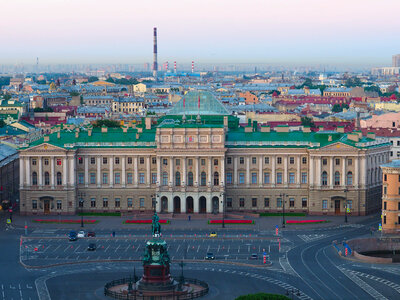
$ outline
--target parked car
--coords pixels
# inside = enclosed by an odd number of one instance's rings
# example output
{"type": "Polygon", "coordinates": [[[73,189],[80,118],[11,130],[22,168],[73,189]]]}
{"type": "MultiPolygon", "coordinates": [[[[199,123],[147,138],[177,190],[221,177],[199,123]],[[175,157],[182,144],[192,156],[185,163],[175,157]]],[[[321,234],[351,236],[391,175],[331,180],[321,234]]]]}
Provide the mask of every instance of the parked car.
{"type": "Polygon", "coordinates": [[[85,232],[82,230],[78,232],[77,237],[80,238],[84,238],[85,236],[85,232]]]}
{"type": "Polygon", "coordinates": [[[87,250],[90,251],[95,251],[97,247],[96,248],[96,244],[92,243],[91,242],[88,246],[87,250]]]}
{"type": "Polygon", "coordinates": [[[215,260],[215,256],[212,254],[214,253],[208,252],[205,257],[205,260],[215,260]]]}
{"type": "Polygon", "coordinates": [[[255,260],[259,259],[258,258],[258,254],[256,253],[252,253],[250,257],[250,259],[255,260]]]}
{"type": "Polygon", "coordinates": [[[212,237],[217,237],[217,233],[214,231],[212,232],[211,232],[209,236],[212,237]]]}
{"type": "Polygon", "coordinates": [[[70,231],[69,236],[68,234],[69,241],[76,241],[77,239],[77,235],[75,231],[70,231]]]}
{"type": "Polygon", "coordinates": [[[91,231],[87,233],[87,237],[95,237],[96,236],[95,232],[91,231]]]}

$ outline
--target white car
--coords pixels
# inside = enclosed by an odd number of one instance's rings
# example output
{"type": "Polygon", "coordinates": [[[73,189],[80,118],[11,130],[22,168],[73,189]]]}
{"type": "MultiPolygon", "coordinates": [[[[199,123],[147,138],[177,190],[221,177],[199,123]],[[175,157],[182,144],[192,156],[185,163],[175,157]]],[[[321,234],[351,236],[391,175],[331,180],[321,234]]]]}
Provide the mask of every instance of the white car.
{"type": "Polygon", "coordinates": [[[79,231],[77,235],[78,238],[84,238],[85,236],[85,232],[83,231],[79,231]]]}

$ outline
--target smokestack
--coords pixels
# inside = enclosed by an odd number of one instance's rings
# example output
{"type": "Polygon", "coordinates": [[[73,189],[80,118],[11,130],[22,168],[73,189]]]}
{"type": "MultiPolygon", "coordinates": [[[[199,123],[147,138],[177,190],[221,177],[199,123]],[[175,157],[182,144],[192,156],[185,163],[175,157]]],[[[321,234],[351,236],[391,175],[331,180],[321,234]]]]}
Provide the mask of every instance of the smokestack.
{"type": "Polygon", "coordinates": [[[165,64],[165,71],[168,71],[169,67],[168,60],[165,64]]]}
{"type": "Polygon", "coordinates": [[[194,73],[194,61],[192,61],[192,67],[191,72],[194,73]]]}
{"type": "Polygon", "coordinates": [[[157,28],[155,27],[154,26],[153,44],[153,76],[156,81],[157,81],[157,72],[158,68],[157,59],[157,28]]]}
{"type": "Polygon", "coordinates": [[[176,61],[174,61],[174,73],[177,73],[177,68],[176,61]]]}

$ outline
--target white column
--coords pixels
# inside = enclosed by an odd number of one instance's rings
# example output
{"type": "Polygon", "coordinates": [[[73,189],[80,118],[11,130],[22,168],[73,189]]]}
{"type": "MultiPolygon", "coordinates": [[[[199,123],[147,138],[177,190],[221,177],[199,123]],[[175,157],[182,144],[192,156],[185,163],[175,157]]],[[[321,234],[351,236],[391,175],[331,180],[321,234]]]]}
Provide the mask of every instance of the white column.
{"type": "Polygon", "coordinates": [[[133,169],[134,177],[134,187],[137,187],[138,185],[138,157],[136,156],[133,157],[134,167],[134,171],[133,169]]]}
{"type": "MultiPolygon", "coordinates": [[[[208,159],[208,177],[207,175],[208,181],[208,186],[212,186],[213,185],[212,180],[213,176],[212,178],[212,159],[210,156],[208,159]]],[[[208,202],[208,199],[207,200],[208,202]]],[[[207,208],[208,210],[208,207],[207,208]]]]}
{"type": "Polygon", "coordinates": [[[259,174],[258,179],[259,187],[262,187],[263,183],[263,156],[260,156],[259,159],[259,174]]]}
{"type": "Polygon", "coordinates": [[[147,186],[150,186],[151,182],[151,173],[150,158],[148,155],[146,158],[146,180],[147,186]]]}
{"type": "Polygon", "coordinates": [[[174,158],[172,156],[170,159],[170,167],[169,186],[171,187],[173,186],[174,170],[174,165],[173,167],[174,162],[174,158]]]}
{"type": "Polygon", "coordinates": [[[85,187],[88,187],[89,180],[88,165],[88,161],[89,159],[87,155],[85,155],[84,158],[84,173],[85,187]]]}
{"type": "MultiPolygon", "coordinates": [[[[156,183],[157,181],[157,186],[160,186],[161,184],[161,157],[157,157],[157,179],[156,183]]],[[[161,202],[161,197],[159,201],[161,202]]],[[[161,207],[160,205],[160,209],[161,211],[161,207]]]]}
{"type": "Polygon", "coordinates": [[[194,201],[193,205],[194,205],[193,209],[194,213],[199,213],[199,198],[201,197],[196,198],[198,199],[194,199],[194,201]]]}
{"type": "Polygon", "coordinates": [[[300,185],[301,183],[301,156],[297,156],[299,157],[296,157],[297,161],[297,171],[296,175],[297,177],[296,181],[297,185],[300,185]]]}
{"type": "Polygon", "coordinates": [[[340,185],[345,186],[347,185],[346,178],[346,164],[347,160],[346,157],[343,157],[342,160],[342,184],[340,185]]]}
{"type": "Polygon", "coordinates": [[[125,156],[122,156],[122,161],[121,159],[122,163],[122,187],[125,187],[126,185],[126,169],[125,160],[126,162],[125,156]]]}
{"type": "Polygon", "coordinates": [[[210,194],[206,199],[206,212],[208,213],[212,213],[212,197],[210,194]]]}
{"type": "Polygon", "coordinates": [[[24,178],[25,162],[26,161],[25,157],[21,157],[20,155],[19,168],[19,176],[20,184],[20,188],[21,190],[24,186],[24,184],[25,176],[24,178]]]}
{"type": "Polygon", "coordinates": [[[239,157],[235,156],[233,162],[234,160],[234,186],[237,186],[238,182],[238,158],[239,157]]]}
{"type": "Polygon", "coordinates": [[[315,185],[314,178],[314,157],[311,157],[310,155],[309,160],[309,182],[310,186],[314,186],[315,185]]]}
{"type": "MultiPolygon", "coordinates": [[[[187,179],[186,161],[186,157],[183,157],[182,160],[182,171],[181,182],[181,186],[184,187],[186,186],[188,180],[187,179]]],[[[181,210],[183,208],[182,204],[181,206],[181,210]]]]}
{"type": "Polygon", "coordinates": [[[270,178],[271,181],[270,181],[273,186],[275,185],[276,179],[276,158],[275,156],[271,156],[272,166],[272,170],[270,178]]]}
{"type": "Polygon", "coordinates": [[[317,162],[316,179],[316,184],[317,186],[321,186],[321,177],[322,169],[321,162],[322,158],[321,157],[317,157],[317,162]]]}
{"type": "Polygon", "coordinates": [[[162,198],[158,197],[156,199],[156,210],[157,212],[161,212],[161,199],[162,198]]]}
{"type": "Polygon", "coordinates": [[[284,185],[288,185],[288,157],[286,156],[284,156],[284,182],[283,180],[284,185]]]}
{"type": "Polygon", "coordinates": [[[225,186],[225,159],[223,156],[221,159],[221,167],[220,182],[220,186],[223,187],[225,186]]]}
{"type": "MultiPolygon", "coordinates": [[[[199,162],[199,157],[198,157],[195,159],[194,160],[196,164],[195,175],[194,179],[195,178],[194,186],[197,187],[200,185],[200,181],[199,166],[200,160],[199,162]]],[[[195,198],[194,201],[195,203],[195,198]]]]}
{"type": "Polygon", "coordinates": [[[101,185],[101,158],[99,155],[97,158],[97,187],[100,187],[101,185]]]}
{"type": "Polygon", "coordinates": [[[250,157],[248,156],[246,156],[246,175],[245,179],[246,180],[245,182],[247,187],[250,183],[250,157]]]}
{"type": "Polygon", "coordinates": [[[366,186],[366,158],[364,155],[361,159],[361,176],[360,185],[364,187],[366,186]]]}
{"type": "Polygon", "coordinates": [[[334,186],[334,157],[330,157],[330,165],[329,180],[329,184],[331,188],[334,186]]]}
{"type": "Polygon", "coordinates": [[[39,167],[38,182],[39,186],[43,186],[43,169],[42,162],[43,158],[41,157],[40,156],[38,160],[39,162],[39,167]]]}
{"type": "Polygon", "coordinates": [[[359,172],[359,159],[357,155],[354,160],[355,162],[355,167],[354,182],[355,188],[358,188],[359,186],[359,177],[360,179],[359,172]]]}
{"type": "Polygon", "coordinates": [[[70,169],[69,173],[70,183],[71,187],[75,187],[76,182],[75,178],[76,168],[76,160],[75,156],[71,156],[73,157],[70,157],[70,169]]]}
{"type": "Polygon", "coordinates": [[[55,158],[53,157],[52,156],[50,160],[51,162],[51,175],[50,173],[51,179],[51,185],[54,190],[55,184],[55,158]]]}
{"type": "MultiPolygon", "coordinates": [[[[28,157],[25,159],[26,165],[26,171],[27,169],[26,178],[26,184],[28,187],[31,186],[31,178],[30,165],[31,161],[30,157],[28,157]]],[[[52,184],[53,186],[54,188],[54,178],[52,184]]],[[[52,174],[54,174],[53,172],[52,174]]]]}
{"type": "Polygon", "coordinates": [[[186,213],[186,200],[184,196],[180,198],[181,202],[181,213],[186,213]]]}
{"type": "Polygon", "coordinates": [[[109,169],[109,181],[110,187],[113,187],[114,179],[114,171],[113,167],[114,163],[114,158],[112,155],[109,159],[110,164],[109,169]]]}
{"type": "Polygon", "coordinates": [[[68,173],[67,175],[68,170],[67,165],[68,162],[67,159],[66,155],[63,159],[63,184],[64,186],[68,186],[67,179],[68,181],[68,173]]]}
{"type": "Polygon", "coordinates": [[[173,198],[171,193],[171,196],[168,197],[168,211],[169,213],[173,213],[174,209],[173,204],[174,204],[173,202],[173,198]]]}

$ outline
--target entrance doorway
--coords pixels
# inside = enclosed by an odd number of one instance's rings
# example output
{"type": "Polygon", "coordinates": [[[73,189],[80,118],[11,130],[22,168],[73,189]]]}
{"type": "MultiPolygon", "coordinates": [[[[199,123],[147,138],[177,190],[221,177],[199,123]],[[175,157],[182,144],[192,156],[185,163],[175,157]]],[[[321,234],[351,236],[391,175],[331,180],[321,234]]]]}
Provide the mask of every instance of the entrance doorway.
{"type": "Polygon", "coordinates": [[[44,199],[44,214],[49,214],[50,212],[50,200],[46,199],[45,201],[44,199]]]}
{"type": "Polygon", "coordinates": [[[181,213],[181,201],[180,197],[176,196],[175,198],[174,196],[174,213],[181,213]]]}
{"type": "Polygon", "coordinates": [[[219,212],[219,198],[215,196],[215,197],[212,198],[213,212],[215,214],[219,212]]]}
{"type": "Polygon", "coordinates": [[[168,212],[168,198],[164,196],[161,199],[161,212],[163,213],[168,212]]]}
{"type": "Polygon", "coordinates": [[[335,200],[335,214],[340,214],[340,200],[335,200]]]}
{"type": "Polygon", "coordinates": [[[207,209],[206,211],[206,198],[203,196],[199,198],[199,213],[206,213],[207,209]]]}
{"type": "Polygon", "coordinates": [[[186,209],[187,213],[193,213],[194,209],[194,203],[193,198],[189,196],[189,197],[186,198],[186,209]]]}

